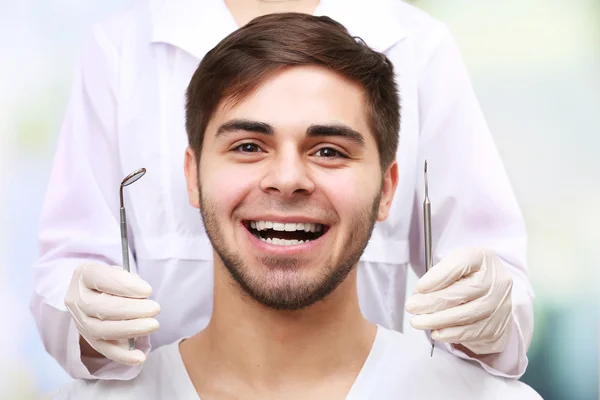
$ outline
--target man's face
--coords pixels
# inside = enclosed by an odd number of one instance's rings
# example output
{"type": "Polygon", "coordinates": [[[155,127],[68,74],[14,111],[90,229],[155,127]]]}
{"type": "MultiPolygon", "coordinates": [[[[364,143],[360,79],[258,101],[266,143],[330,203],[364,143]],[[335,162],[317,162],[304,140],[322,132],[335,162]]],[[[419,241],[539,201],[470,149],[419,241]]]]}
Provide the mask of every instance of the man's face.
{"type": "Polygon", "coordinates": [[[397,167],[395,163],[383,174],[380,167],[376,141],[369,127],[362,89],[356,84],[326,69],[315,67],[295,67],[284,70],[265,82],[252,94],[233,106],[220,106],[207,126],[199,166],[192,150],[186,152],[186,174],[190,203],[200,209],[207,233],[220,260],[240,287],[259,303],[272,308],[286,310],[301,309],[323,299],[333,291],[355,267],[370,237],[375,221],[386,219],[397,182],[397,167]]]}

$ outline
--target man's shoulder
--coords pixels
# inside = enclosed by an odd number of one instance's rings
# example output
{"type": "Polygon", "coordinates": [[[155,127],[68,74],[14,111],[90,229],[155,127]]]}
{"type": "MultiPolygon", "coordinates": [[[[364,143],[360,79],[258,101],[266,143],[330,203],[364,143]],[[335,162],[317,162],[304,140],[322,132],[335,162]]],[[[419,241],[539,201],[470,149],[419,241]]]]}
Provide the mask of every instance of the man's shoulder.
{"type": "Polygon", "coordinates": [[[379,386],[385,393],[380,398],[398,394],[402,394],[407,398],[442,398],[479,399],[483,398],[500,400],[513,399],[536,400],[541,398],[533,389],[521,382],[491,375],[474,361],[466,361],[437,347],[431,357],[431,346],[424,335],[421,339],[379,327],[380,333],[385,344],[385,356],[381,358],[378,367],[379,375],[387,382],[380,382],[379,386]],[[430,384],[435,381],[435,385],[430,384]]]}
{"type": "Polygon", "coordinates": [[[77,400],[82,399],[96,400],[155,399],[161,399],[161,392],[169,389],[169,369],[172,362],[168,361],[174,356],[173,352],[178,352],[178,342],[161,347],[150,353],[140,373],[134,378],[130,380],[76,380],[61,389],[52,399],[57,400],[77,400]]]}

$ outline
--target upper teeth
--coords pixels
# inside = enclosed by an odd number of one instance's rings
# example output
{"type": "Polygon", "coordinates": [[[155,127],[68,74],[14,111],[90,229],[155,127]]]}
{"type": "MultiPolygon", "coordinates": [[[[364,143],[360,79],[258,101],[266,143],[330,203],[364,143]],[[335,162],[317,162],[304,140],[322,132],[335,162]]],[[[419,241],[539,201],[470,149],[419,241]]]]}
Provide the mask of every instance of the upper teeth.
{"type": "Polygon", "coordinates": [[[250,224],[251,228],[261,231],[267,229],[272,229],[276,231],[295,231],[316,232],[320,232],[322,229],[322,225],[313,223],[286,223],[266,221],[251,221],[250,224]]]}

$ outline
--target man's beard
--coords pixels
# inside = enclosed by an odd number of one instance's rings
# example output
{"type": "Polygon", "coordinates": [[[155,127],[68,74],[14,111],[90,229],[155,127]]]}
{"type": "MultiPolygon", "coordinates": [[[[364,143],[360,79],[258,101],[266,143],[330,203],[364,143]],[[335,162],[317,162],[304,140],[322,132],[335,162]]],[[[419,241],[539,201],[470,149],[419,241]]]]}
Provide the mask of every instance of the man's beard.
{"type": "Polygon", "coordinates": [[[201,214],[206,232],[215,251],[233,279],[245,293],[257,302],[271,309],[284,310],[299,310],[310,306],[319,301],[326,299],[346,278],[358,262],[368,243],[374,227],[381,198],[380,192],[373,201],[370,209],[360,212],[350,224],[346,239],[341,247],[341,252],[335,260],[331,256],[320,269],[320,273],[315,278],[305,278],[301,276],[301,260],[291,257],[264,257],[262,262],[270,267],[269,272],[263,273],[264,269],[260,269],[262,276],[253,276],[252,267],[247,265],[236,251],[228,247],[225,241],[216,216],[216,208],[211,202],[203,197],[200,190],[201,214]]]}

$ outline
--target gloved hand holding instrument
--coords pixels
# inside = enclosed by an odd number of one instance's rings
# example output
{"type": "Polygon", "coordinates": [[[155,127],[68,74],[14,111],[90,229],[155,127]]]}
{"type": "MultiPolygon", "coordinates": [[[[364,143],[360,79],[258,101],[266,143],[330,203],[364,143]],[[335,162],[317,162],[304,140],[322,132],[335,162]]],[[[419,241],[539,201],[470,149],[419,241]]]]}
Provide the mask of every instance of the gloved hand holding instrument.
{"type": "Polygon", "coordinates": [[[505,349],[509,341],[512,329],[512,278],[500,258],[488,249],[470,249],[457,251],[442,260],[431,269],[432,260],[429,203],[427,188],[427,164],[425,164],[426,193],[424,205],[426,261],[426,273],[419,281],[416,287],[416,293],[407,300],[406,311],[415,315],[411,320],[411,325],[416,329],[431,330],[432,347],[435,340],[462,346],[476,355],[500,353],[505,349]]]}
{"type": "Polygon", "coordinates": [[[94,350],[109,359],[127,365],[135,365],[144,362],[146,357],[143,351],[135,349],[134,338],[148,335],[159,328],[159,322],[154,318],[160,311],[160,306],[155,301],[148,299],[152,292],[150,285],[138,277],[129,272],[129,258],[125,211],[123,203],[123,187],[133,183],[145,173],[145,169],[140,169],[129,175],[122,181],[120,194],[121,206],[121,233],[124,270],[118,267],[95,264],[86,264],[76,268],[65,297],[65,305],[72,316],[79,333],[94,350]]]}

